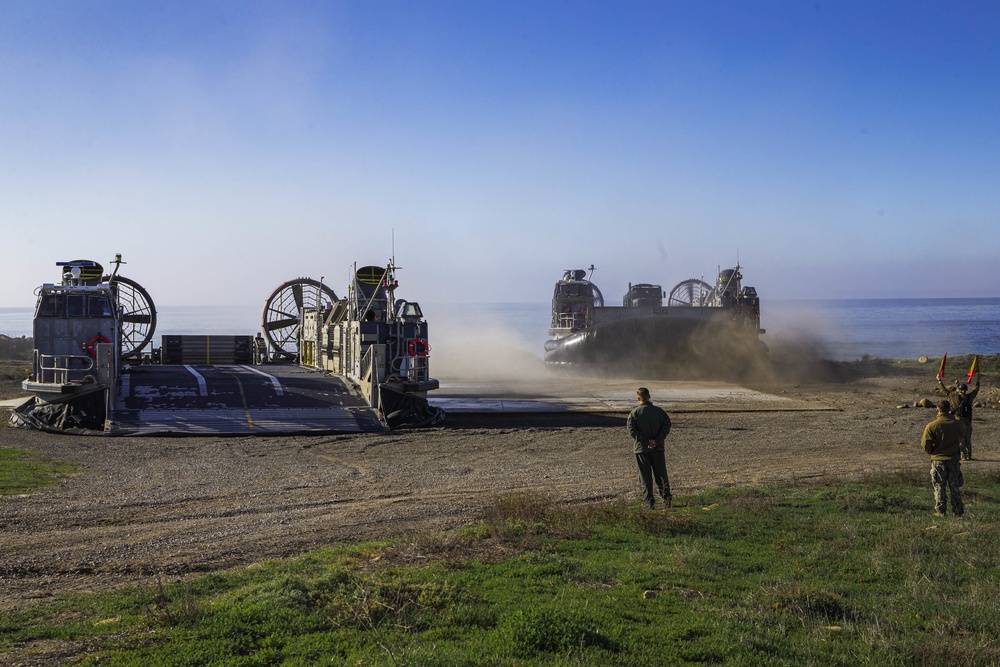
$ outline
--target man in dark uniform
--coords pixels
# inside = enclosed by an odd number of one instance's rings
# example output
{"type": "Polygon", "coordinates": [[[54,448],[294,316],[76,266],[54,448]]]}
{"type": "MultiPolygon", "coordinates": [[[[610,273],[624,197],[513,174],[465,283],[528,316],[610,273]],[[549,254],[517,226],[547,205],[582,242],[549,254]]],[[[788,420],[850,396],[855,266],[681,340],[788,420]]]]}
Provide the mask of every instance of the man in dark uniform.
{"type": "Polygon", "coordinates": [[[664,441],[671,428],[670,418],[664,410],[652,404],[648,388],[640,387],[637,391],[637,400],[640,404],[630,412],[627,422],[628,433],[632,437],[638,472],[639,480],[643,488],[646,505],[651,509],[655,506],[652,485],[654,477],[666,509],[672,506],[672,497],[665,462],[664,441]]]}
{"type": "Polygon", "coordinates": [[[961,518],[965,512],[960,489],[964,482],[961,470],[960,459],[961,446],[966,434],[965,423],[953,415],[951,403],[946,399],[939,402],[937,406],[937,418],[925,427],[922,438],[922,446],[931,459],[931,477],[935,500],[935,516],[944,516],[947,508],[948,492],[950,491],[952,509],[957,518],[961,518]]]}
{"type": "Polygon", "coordinates": [[[263,337],[259,331],[254,340],[255,362],[258,366],[267,362],[267,345],[263,337]]]}
{"type": "Polygon", "coordinates": [[[973,403],[980,390],[980,381],[978,371],[975,376],[976,381],[975,388],[969,391],[967,384],[960,379],[956,381],[956,385],[945,385],[939,376],[938,380],[941,392],[947,397],[956,417],[966,424],[967,430],[961,449],[961,460],[972,460],[972,421],[973,403]]]}

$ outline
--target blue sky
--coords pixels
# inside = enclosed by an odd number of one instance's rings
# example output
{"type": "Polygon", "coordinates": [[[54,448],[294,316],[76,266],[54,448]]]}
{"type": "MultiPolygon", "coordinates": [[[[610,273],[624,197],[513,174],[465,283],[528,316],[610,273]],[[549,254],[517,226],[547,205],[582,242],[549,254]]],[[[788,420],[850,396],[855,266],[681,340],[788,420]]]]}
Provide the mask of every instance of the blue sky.
{"type": "Polygon", "coordinates": [[[324,277],[341,295],[352,263],[383,264],[395,250],[403,297],[422,301],[546,301],[563,268],[596,265],[595,280],[613,303],[631,282],[658,282],[668,289],[685,278],[713,279],[717,269],[741,261],[745,278],[766,299],[1000,296],[1000,5],[988,2],[695,2],[133,2],[0,1],[0,222],[3,232],[0,307],[31,306],[36,285],[57,280],[56,261],[88,257],[106,263],[120,251],[135,278],[163,305],[260,304],[275,286],[292,277],[324,277]]]}

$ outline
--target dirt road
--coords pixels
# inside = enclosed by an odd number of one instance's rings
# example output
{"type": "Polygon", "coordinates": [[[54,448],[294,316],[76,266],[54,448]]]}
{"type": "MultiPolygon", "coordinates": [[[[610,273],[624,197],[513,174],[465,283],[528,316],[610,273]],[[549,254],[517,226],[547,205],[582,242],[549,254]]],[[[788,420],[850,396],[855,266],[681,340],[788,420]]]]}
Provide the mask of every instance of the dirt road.
{"type": "MultiPolygon", "coordinates": [[[[544,490],[567,502],[638,496],[631,450],[624,432],[625,412],[591,414],[452,416],[439,428],[376,434],[265,438],[117,438],[52,435],[0,426],[0,446],[35,451],[78,464],[81,472],[58,485],[33,495],[0,498],[0,604],[4,608],[27,605],[64,593],[156,582],[157,574],[179,575],[220,570],[289,555],[332,543],[453,527],[472,520],[500,494],[523,489],[544,490]]],[[[674,419],[667,455],[675,495],[685,495],[707,487],[850,477],[892,469],[923,469],[928,465],[918,443],[923,425],[933,417],[933,410],[897,407],[931,395],[932,383],[905,376],[871,377],[839,384],[769,388],[804,401],[808,410],[783,411],[733,403],[724,411],[700,411],[696,405],[663,403],[674,419]]],[[[997,466],[995,409],[979,409],[976,424],[977,460],[965,468],[973,484],[976,468],[997,466]]]]}

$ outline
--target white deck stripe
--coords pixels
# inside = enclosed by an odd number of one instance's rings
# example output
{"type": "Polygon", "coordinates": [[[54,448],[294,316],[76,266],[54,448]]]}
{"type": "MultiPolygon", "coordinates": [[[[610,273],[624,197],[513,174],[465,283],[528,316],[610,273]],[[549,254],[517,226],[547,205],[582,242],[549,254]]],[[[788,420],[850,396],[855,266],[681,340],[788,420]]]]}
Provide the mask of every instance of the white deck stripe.
{"type": "Polygon", "coordinates": [[[199,386],[199,396],[207,396],[207,386],[204,377],[195,370],[192,366],[188,365],[184,365],[184,368],[188,370],[191,374],[195,376],[199,386]]]}
{"type": "Polygon", "coordinates": [[[278,378],[251,366],[245,365],[241,365],[241,367],[261,375],[270,379],[275,389],[277,396],[283,396],[283,389],[278,378]]]}

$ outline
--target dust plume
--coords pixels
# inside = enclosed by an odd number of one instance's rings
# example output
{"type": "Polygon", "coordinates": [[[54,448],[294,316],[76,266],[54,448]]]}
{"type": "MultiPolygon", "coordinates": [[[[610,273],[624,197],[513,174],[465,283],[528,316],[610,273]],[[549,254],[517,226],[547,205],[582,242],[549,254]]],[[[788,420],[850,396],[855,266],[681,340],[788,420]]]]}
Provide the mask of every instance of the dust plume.
{"type": "Polygon", "coordinates": [[[535,379],[546,379],[551,377],[549,370],[541,358],[541,346],[535,349],[515,331],[496,322],[482,319],[470,322],[442,324],[433,330],[433,349],[431,357],[431,375],[444,382],[517,382],[535,379]]]}
{"type": "Polygon", "coordinates": [[[659,346],[642,353],[605,359],[593,358],[585,365],[549,365],[544,362],[542,341],[529,341],[525,335],[500,319],[482,316],[468,320],[436,319],[432,334],[431,375],[446,383],[500,383],[508,385],[570,377],[605,379],[724,381],[742,383],[775,384],[838,380],[837,364],[832,360],[819,332],[831,330],[830,323],[812,319],[799,311],[793,321],[775,321],[776,326],[760,338],[750,333],[734,335],[734,329],[728,326],[697,332],[665,356],[659,346]]]}
{"type": "Polygon", "coordinates": [[[796,308],[774,314],[768,327],[769,333],[763,337],[769,347],[768,364],[759,369],[754,379],[764,382],[788,382],[833,381],[838,380],[837,363],[833,361],[830,350],[824,342],[837,327],[835,323],[813,311],[796,308]]]}
{"type": "Polygon", "coordinates": [[[757,335],[728,327],[696,329],[686,340],[676,340],[667,354],[659,344],[646,349],[632,350],[629,356],[614,355],[607,359],[596,358],[587,366],[570,372],[586,377],[649,380],[715,381],[772,385],[790,382],[834,380],[837,364],[829,361],[826,348],[817,335],[799,331],[758,339],[757,335]]]}

